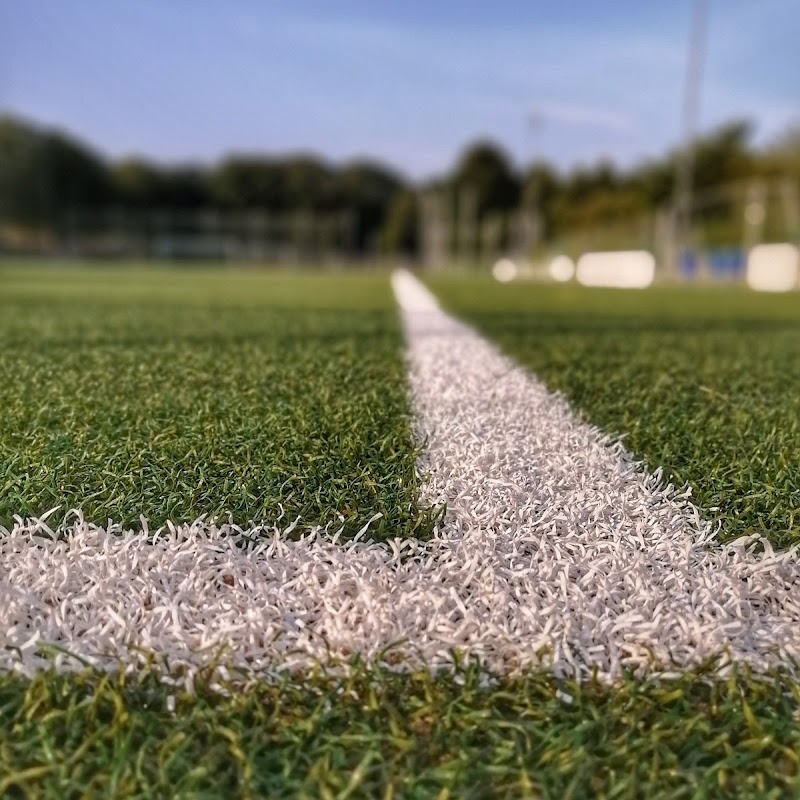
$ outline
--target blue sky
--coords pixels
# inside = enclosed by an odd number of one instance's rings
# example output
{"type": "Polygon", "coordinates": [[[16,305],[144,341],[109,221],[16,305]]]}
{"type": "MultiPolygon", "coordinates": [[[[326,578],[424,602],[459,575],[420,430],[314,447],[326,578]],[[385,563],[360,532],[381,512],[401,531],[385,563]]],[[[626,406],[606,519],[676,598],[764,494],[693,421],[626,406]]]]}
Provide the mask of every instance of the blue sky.
{"type": "MultiPolygon", "coordinates": [[[[366,155],[384,160],[415,178],[447,170],[467,142],[488,136],[503,144],[518,162],[541,156],[565,167],[607,156],[624,165],[658,153],[678,141],[691,0],[484,0],[400,0],[390,3],[379,0],[226,0],[0,0],[0,108],[68,129],[110,155],[141,154],[161,160],[212,160],[230,151],[315,151],[335,161],[366,155]],[[528,124],[534,111],[540,124],[528,124]]],[[[766,141],[800,120],[800,3],[793,0],[711,0],[708,43],[700,116],[701,130],[737,115],[755,121],[758,141],[766,141]]]]}

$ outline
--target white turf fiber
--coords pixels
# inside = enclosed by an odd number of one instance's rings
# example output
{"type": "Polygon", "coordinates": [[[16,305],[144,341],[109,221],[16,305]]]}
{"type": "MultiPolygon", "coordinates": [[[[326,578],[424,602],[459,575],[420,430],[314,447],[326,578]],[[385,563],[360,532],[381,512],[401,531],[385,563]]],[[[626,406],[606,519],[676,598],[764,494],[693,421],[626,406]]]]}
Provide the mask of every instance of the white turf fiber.
{"type": "Polygon", "coordinates": [[[424,503],[448,505],[444,526],[429,543],[398,539],[384,546],[368,541],[368,530],[355,542],[340,544],[316,528],[296,542],[281,532],[199,522],[154,533],[93,526],[78,516],[55,533],[42,521],[19,521],[11,531],[0,531],[0,666],[29,673],[52,663],[65,669],[81,666],[67,651],[101,668],[135,668],[152,652],[174,680],[191,685],[197,670],[221,662],[220,677],[271,673],[349,658],[353,653],[397,667],[450,664],[455,649],[500,674],[539,664],[562,676],[617,678],[626,667],[639,673],[675,671],[713,657],[748,662],[758,669],[793,664],[800,654],[800,566],[796,549],[778,554],[756,536],[723,547],[686,497],[645,471],[601,432],[577,419],[566,403],[469,328],[448,317],[418,280],[403,271],[392,279],[407,334],[410,381],[419,437],[426,437],[424,503]]]}

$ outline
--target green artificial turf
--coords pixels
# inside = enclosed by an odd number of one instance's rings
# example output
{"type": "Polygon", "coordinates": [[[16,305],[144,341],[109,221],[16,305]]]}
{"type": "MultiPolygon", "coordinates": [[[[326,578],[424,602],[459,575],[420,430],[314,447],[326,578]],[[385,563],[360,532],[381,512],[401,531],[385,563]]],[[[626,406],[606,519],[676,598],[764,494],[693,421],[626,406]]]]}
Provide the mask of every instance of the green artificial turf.
{"type": "Polygon", "coordinates": [[[800,541],[800,295],[765,295],[730,287],[656,288],[642,292],[524,283],[501,285],[482,278],[442,278],[428,281],[448,309],[466,319],[542,378],[554,390],[562,391],[586,417],[612,435],[623,435],[627,447],[654,469],[662,465],[671,481],[692,486],[693,498],[707,518],[720,521],[725,539],[754,532],[764,533],[778,546],[800,541]]]}
{"type": "Polygon", "coordinates": [[[0,679],[0,797],[88,798],[302,797],[313,798],[573,798],[776,798],[797,796],[800,734],[796,716],[800,694],[796,685],[778,675],[773,683],[761,683],[742,673],[725,680],[687,676],[658,683],[627,679],[613,689],[591,682],[580,685],[534,672],[492,687],[475,667],[432,676],[425,671],[403,676],[355,667],[349,677],[307,676],[305,682],[259,683],[245,691],[213,692],[201,683],[195,696],[183,695],[144,672],[136,677],[40,674],[30,681],[6,674],[0,679]],[[174,714],[167,700],[174,695],[174,714]]]}
{"type": "MultiPolygon", "coordinates": [[[[346,512],[352,529],[379,509],[386,515],[380,532],[426,534],[431,517],[417,508],[401,337],[386,275],[337,275],[87,268],[6,270],[0,279],[0,517],[80,504],[93,519],[190,519],[200,513],[232,513],[236,521],[274,517],[277,504],[313,523],[346,512]]],[[[800,795],[800,689],[789,677],[755,678],[743,670],[721,680],[710,669],[659,682],[625,679],[617,686],[556,680],[540,671],[493,683],[477,668],[399,675],[354,664],[348,678],[314,673],[213,691],[202,677],[190,697],[147,670],[129,676],[39,673],[32,679],[0,673],[0,797],[226,798],[235,797],[496,798],[780,798],[800,795]]],[[[763,298],[736,292],[611,293],[528,286],[498,287],[486,282],[431,281],[448,306],[467,316],[610,430],[627,431],[632,449],[693,484],[706,512],[717,495],[729,535],[768,519],[771,532],[795,530],[797,459],[791,460],[791,430],[797,431],[797,311],[795,298],[763,298]],[[775,492],[777,512],[763,503],[766,486],[775,492]],[[714,393],[726,394],[731,408],[722,412],[714,393]],[[750,500],[736,494],[735,485],[749,486],[750,500]]]]}
{"type": "Polygon", "coordinates": [[[0,270],[0,522],[9,526],[14,515],[39,515],[54,507],[82,509],[88,519],[136,524],[142,514],[154,525],[192,520],[201,515],[273,523],[284,509],[283,526],[299,515],[306,525],[330,523],[335,531],[341,514],[351,534],[378,511],[385,516],[371,528],[373,535],[428,535],[431,515],[419,510],[401,334],[387,277],[381,274],[313,274],[258,271],[127,268],[6,268],[0,270]]]}

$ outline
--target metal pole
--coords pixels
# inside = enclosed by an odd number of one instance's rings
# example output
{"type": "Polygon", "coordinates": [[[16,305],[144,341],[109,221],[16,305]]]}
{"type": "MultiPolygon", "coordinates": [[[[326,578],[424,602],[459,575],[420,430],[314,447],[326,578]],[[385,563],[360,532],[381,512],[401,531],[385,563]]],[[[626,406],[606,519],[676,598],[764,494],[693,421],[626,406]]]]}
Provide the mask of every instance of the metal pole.
{"type": "Polygon", "coordinates": [[[674,274],[677,273],[677,263],[681,250],[690,242],[693,173],[694,165],[694,139],[699,109],[704,58],[705,54],[708,8],[708,0],[694,0],[686,72],[682,121],[682,136],[683,146],[678,158],[676,168],[673,209],[673,231],[674,253],[671,266],[674,274]]]}
{"type": "MultiPolygon", "coordinates": [[[[530,257],[534,254],[542,232],[541,217],[539,210],[541,189],[540,182],[535,172],[531,174],[532,180],[531,186],[523,185],[522,210],[523,228],[525,232],[522,248],[530,257]]],[[[535,136],[545,124],[545,114],[536,108],[528,114],[527,121],[530,132],[535,136]]],[[[531,169],[535,169],[536,152],[534,152],[534,159],[530,162],[531,169]]]]}

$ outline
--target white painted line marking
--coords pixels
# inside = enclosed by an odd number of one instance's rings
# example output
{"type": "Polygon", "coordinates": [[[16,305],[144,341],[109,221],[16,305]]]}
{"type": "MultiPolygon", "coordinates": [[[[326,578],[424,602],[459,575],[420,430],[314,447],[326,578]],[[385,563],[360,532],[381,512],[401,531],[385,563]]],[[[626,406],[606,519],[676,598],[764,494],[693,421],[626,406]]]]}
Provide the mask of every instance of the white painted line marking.
{"type": "MultiPolygon", "coordinates": [[[[198,668],[213,663],[224,646],[232,669],[261,673],[361,653],[370,661],[395,642],[405,664],[449,664],[454,647],[499,673],[542,663],[560,675],[618,677],[622,669],[678,669],[721,653],[763,669],[800,655],[800,569],[797,552],[755,554],[752,539],[721,547],[690,502],[637,467],[619,446],[609,446],[599,431],[579,421],[566,403],[470,329],[447,316],[427,290],[406,272],[393,279],[409,341],[410,380],[420,433],[428,435],[426,501],[448,505],[446,524],[431,543],[397,539],[385,546],[361,540],[341,545],[315,531],[298,542],[256,531],[197,523],[168,531],[164,537],[96,527],[77,519],[61,539],[52,539],[45,523],[21,522],[0,535],[0,666],[31,672],[48,663],[40,651],[42,643],[52,643],[106,668],[137,664],[141,647],[188,669],[180,680],[190,684],[198,668]]],[[[60,655],[58,666],[75,668],[75,662],[60,655]]]]}

